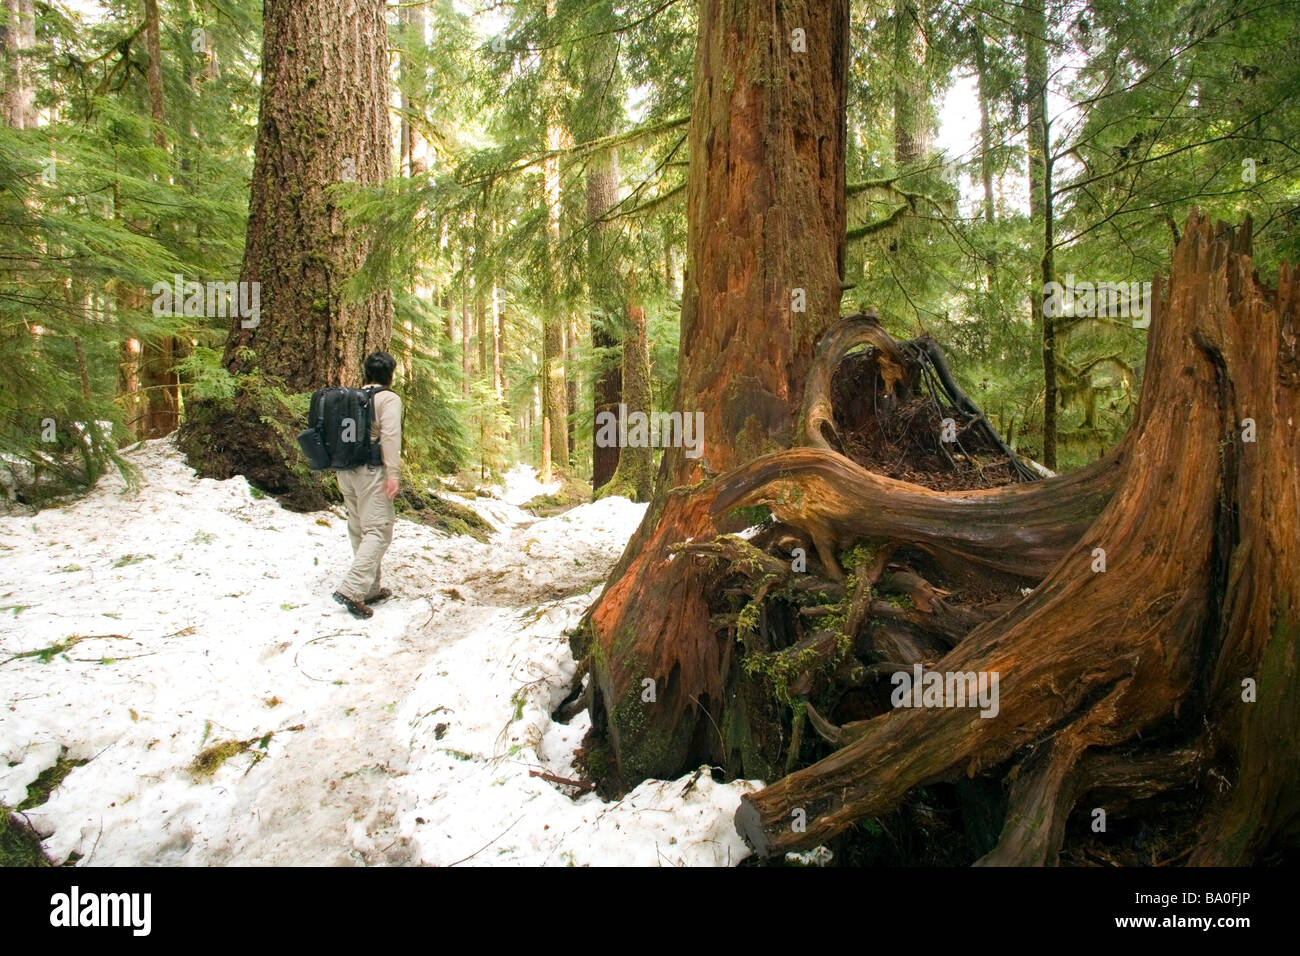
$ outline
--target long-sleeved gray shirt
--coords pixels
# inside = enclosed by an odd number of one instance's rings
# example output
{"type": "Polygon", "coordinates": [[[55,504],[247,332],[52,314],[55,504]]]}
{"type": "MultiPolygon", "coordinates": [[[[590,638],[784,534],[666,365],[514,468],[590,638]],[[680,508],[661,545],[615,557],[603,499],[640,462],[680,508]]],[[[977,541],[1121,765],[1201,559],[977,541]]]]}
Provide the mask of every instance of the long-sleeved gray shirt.
{"type": "Polygon", "coordinates": [[[385,478],[400,479],[402,402],[399,396],[390,389],[374,394],[374,407],[384,470],[385,478]]]}

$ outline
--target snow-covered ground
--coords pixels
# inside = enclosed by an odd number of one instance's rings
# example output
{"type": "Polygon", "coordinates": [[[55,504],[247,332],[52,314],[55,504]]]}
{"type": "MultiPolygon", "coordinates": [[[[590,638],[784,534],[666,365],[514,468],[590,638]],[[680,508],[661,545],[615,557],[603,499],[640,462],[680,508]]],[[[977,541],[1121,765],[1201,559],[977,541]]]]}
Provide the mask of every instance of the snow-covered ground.
{"type": "Polygon", "coordinates": [[[517,506],[546,489],[524,469],[509,475],[501,497],[466,500],[499,529],[488,545],[399,520],[384,566],[384,583],[398,595],[358,622],[329,598],[351,558],[342,512],[297,515],[252,494],[245,480],[197,480],[167,439],[147,443],[128,454],[144,473],[138,490],[126,493],[115,475],[82,500],[29,517],[0,517],[0,803],[13,807],[60,754],[81,761],[41,805],[26,811],[56,862],[80,853],[82,865],[169,864],[547,864],[728,865],[748,853],[731,825],[734,808],[753,783],[716,784],[708,774],[645,783],[616,803],[588,794],[576,800],[535,773],[573,778],[572,756],[588,726],[586,713],[564,726],[550,720],[576,667],[563,632],[578,621],[642,515],[643,506],[615,497],[539,521],[517,506]],[[229,742],[228,758],[206,776],[197,757],[229,742]],[[60,644],[65,650],[22,657],[60,644]]]}

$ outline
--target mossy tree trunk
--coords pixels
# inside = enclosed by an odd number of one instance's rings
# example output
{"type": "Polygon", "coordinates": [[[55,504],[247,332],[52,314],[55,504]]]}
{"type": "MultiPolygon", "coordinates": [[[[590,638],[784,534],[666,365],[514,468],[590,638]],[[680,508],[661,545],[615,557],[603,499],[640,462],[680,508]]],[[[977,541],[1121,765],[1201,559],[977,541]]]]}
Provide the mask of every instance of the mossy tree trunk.
{"type": "Polygon", "coordinates": [[[249,217],[241,281],[261,283],[261,318],[254,328],[234,320],[224,356],[232,373],[259,369],[282,380],[291,392],[311,391],[323,384],[361,385],[361,361],[369,351],[386,348],[393,327],[392,297],[386,290],[353,301],[344,289],[366,258],[368,247],[346,223],[332,188],[344,184],[376,185],[391,175],[387,40],[384,3],[371,0],[342,5],[322,0],[268,0],[265,9],[261,99],[249,217]]]}
{"type": "Polygon", "coordinates": [[[719,744],[713,725],[724,723],[723,644],[713,635],[703,589],[707,575],[694,563],[668,553],[670,544],[713,536],[718,530],[707,492],[693,493],[688,487],[760,454],[789,446],[795,438],[805,376],[820,334],[839,317],[845,225],[844,168],[848,1],[779,0],[774,5],[745,0],[705,0],[700,6],[691,128],[688,191],[688,258],[682,310],[677,405],[683,416],[703,412],[703,445],[697,458],[678,447],[665,450],[653,502],[587,621],[594,734],[612,758],[612,778],[632,784],[648,775],[672,774],[697,754],[715,754],[719,744]]]}
{"type": "Polygon", "coordinates": [[[380,0],[364,0],[342,5],[323,0],[268,0],[265,4],[261,96],[248,225],[240,282],[260,284],[260,316],[233,318],[223,357],[228,371],[246,378],[232,407],[191,407],[180,441],[202,474],[219,478],[242,473],[269,491],[308,503],[319,499],[290,438],[265,423],[267,418],[285,417],[254,390],[269,384],[288,393],[308,393],[324,385],[361,385],[363,359],[369,351],[388,348],[393,322],[392,295],[386,290],[355,299],[345,289],[367,256],[368,247],[347,224],[334,187],[379,184],[391,173],[386,7],[380,0]]]}

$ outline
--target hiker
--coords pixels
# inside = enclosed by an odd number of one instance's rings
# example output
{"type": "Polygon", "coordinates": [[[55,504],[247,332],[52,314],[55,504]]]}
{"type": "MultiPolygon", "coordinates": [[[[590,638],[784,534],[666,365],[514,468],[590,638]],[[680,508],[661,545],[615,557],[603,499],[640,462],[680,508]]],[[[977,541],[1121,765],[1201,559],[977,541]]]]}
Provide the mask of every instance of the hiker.
{"type": "Polygon", "coordinates": [[[385,352],[373,352],[364,360],[365,390],[370,392],[374,418],[370,433],[371,441],[378,441],[381,464],[360,466],[335,472],[346,505],[348,531],[354,554],[353,563],[333,597],[356,618],[369,618],[374,614],[370,606],[391,597],[391,590],[380,587],[381,561],[391,541],[395,519],[394,500],[399,490],[402,406],[401,398],[390,389],[396,364],[395,358],[385,352]]]}

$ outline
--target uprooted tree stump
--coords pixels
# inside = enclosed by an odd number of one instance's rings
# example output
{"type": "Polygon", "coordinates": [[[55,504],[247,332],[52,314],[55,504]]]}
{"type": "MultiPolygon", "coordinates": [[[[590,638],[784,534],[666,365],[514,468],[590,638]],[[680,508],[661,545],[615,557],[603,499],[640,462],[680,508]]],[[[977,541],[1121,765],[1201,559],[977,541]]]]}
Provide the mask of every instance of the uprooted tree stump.
{"type": "Polygon", "coordinates": [[[1252,275],[1249,223],[1236,232],[1193,216],[1174,256],[1167,296],[1156,290],[1141,403],[1127,437],[1100,462],[1071,475],[1043,480],[1005,445],[954,382],[933,342],[894,343],[871,317],[852,317],[823,336],[802,403],[805,446],[760,457],[722,476],[660,496],[637,548],[627,551],[575,643],[590,663],[588,769],[610,791],[705,763],[775,782],[741,801],[736,827],[761,857],[825,844],[861,821],[885,817],[931,787],[952,785],[963,793],[959,829],[989,831],[966,842],[983,864],[1057,863],[1068,845],[1098,838],[1079,816],[1149,814],[1162,798],[1177,806],[1178,831],[1166,844],[1182,862],[1243,864],[1283,848],[1300,816],[1300,688],[1297,682],[1300,379],[1296,273],[1284,266],[1275,292],[1252,275]],[[981,706],[952,691],[996,676],[996,707],[981,706]],[[925,694],[899,696],[900,676],[921,673],[925,694]],[[757,505],[770,512],[747,537],[718,533],[754,520],[757,505]],[[888,454],[861,464],[847,457],[874,448],[888,454]]]}

